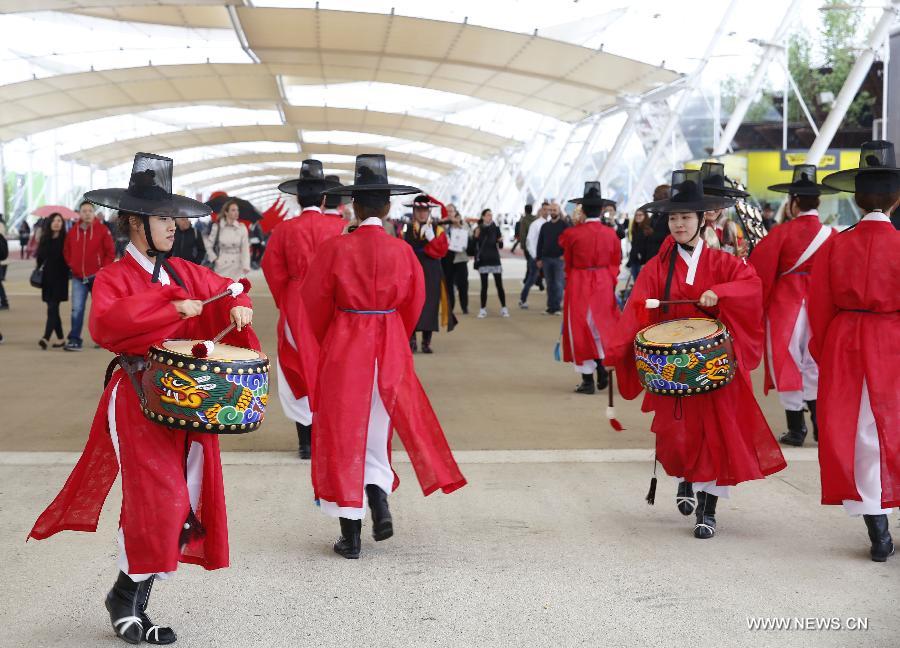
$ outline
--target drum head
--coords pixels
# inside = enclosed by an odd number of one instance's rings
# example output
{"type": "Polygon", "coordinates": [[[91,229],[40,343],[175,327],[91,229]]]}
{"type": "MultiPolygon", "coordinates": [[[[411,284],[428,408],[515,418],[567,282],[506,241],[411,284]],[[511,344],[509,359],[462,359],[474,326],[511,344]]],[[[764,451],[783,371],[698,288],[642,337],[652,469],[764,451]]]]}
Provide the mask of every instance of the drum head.
{"type": "Polygon", "coordinates": [[[645,341],[650,344],[678,344],[708,338],[713,336],[720,331],[719,323],[714,319],[690,318],[665,322],[649,327],[643,331],[642,335],[645,341]]]}
{"type": "MultiPolygon", "coordinates": [[[[254,350],[221,343],[216,343],[212,352],[206,357],[210,360],[219,361],[246,361],[259,360],[261,357],[259,353],[254,350]]],[[[189,357],[192,357],[191,348],[197,343],[202,340],[166,340],[161,346],[168,351],[189,357]]]]}

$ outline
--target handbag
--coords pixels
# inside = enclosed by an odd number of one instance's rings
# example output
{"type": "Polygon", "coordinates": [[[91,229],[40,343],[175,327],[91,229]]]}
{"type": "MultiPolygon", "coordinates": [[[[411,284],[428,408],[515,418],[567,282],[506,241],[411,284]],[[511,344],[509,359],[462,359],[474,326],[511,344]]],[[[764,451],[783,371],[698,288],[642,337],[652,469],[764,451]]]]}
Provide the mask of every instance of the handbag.
{"type": "MultiPolygon", "coordinates": [[[[212,251],[217,260],[220,252],[219,241],[221,228],[218,222],[212,226],[216,227],[216,235],[212,247],[212,251]]],[[[214,269],[215,265],[215,261],[210,260],[207,255],[207,258],[203,260],[203,265],[208,268],[214,269]]]]}
{"type": "Polygon", "coordinates": [[[35,268],[32,272],[29,280],[31,285],[35,288],[41,289],[43,286],[44,263],[40,266],[35,268]]]}

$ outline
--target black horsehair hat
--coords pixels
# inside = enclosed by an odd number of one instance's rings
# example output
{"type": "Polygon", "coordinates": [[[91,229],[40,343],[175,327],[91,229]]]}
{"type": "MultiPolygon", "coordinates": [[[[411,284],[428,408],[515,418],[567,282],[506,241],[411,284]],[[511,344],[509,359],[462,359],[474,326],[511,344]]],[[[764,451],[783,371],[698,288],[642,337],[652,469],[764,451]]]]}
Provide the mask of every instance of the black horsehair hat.
{"type": "Polygon", "coordinates": [[[724,164],[719,162],[702,162],[700,170],[700,174],[703,185],[703,192],[709,195],[716,196],[722,196],[734,198],[745,198],[749,196],[748,192],[737,189],[732,181],[725,175],[724,168],[724,164]]]}
{"type": "Polygon", "coordinates": [[[146,216],[197,218],[210,215],[212,211],[210,207],[199,201],[172,193],[173,159],[149,153],[136,153],[131,174],[127,188],[111,188],[92,190],[84,193],[84,199],[94,204],[123,212],[146,216]]]}
{"type": "Polygon", "coordinates": [[[340,181],[330,180],[331,176],[324,176],[322,161],[314,159],[307,159],[302,161],[298,178],[279,183],[278,188],[281,192],[293,195],[308,194],[319,194],[331,188],[340,186],[340,181]]]}
{"type": "Polygon", "coordinates": [[[824,194],[832,194],[837,192],[837,190],[817,183],[817,169],[816,165],[810,164],[799,164],[793,166],[793,174],[791,183],[780,183],[769,186],[768,189],[772,191],[800,196],[818,196],[824,194]]]}
{"type": "Polygon", "coordinates": [[[406,203],[402,206],[413,208],[424,208],[426,209],[439,208],[440,205],[432,201],[427,194],[420,194],[413,199],[410,203],[406,203]]]}
{"type": "Polygon", "coordinates": [[[704,195],[702,187],[701,175],[699,170],[680,169],[672,172],[669,198],[647,203],[638,208],[638,211],[661,213],[691,212],[716,210],[732,206],[735,202],[733,197],[704,195]]]}
{"type": "Polygon", "coordinates": [[[389,183],[388,179],[385,156],[381,154],[361,154],[357,156],[356,161],[353,184],[328,189],[325,194],[332,195],[349,195],[353,196],[372,192],[384,192],[388,195],[401,195],[421,193],[421,189],[407,185],[401,185],[389,183]]]}
{"type": "Polygon", "coordinates": [[[569,200],[569,203],[579,204],[585,207],[599,207],[616,206],[616,202],[602,198],[601,185],[600,181],[586,181],[584,184],[583,195],[569,200]]]}
{"type": "Polygon", "coordinates": [[[884,140],[877,140],[863,143],[861,147],[859,164],[858,168],[839,171],[826,176],[822,181],[824,185],[836,190],[845,192],[876,193],[891,193],[900,190],[900,169],[896,165],[894,146],[892,142],[884,140]]]}

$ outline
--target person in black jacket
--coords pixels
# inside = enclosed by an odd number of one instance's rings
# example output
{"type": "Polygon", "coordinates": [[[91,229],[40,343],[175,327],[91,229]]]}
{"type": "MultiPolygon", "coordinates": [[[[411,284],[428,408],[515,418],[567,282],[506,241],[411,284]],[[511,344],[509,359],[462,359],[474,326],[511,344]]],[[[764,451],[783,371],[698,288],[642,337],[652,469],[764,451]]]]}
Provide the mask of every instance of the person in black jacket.
{"type": "Polygon", "coordinates": [[[501,317],[509,317],[509,312],[506,306],[505,293],[502,281],[502,268],[499,250],[503,248],[503,237],[500,229],[493,221],[492,211],[484,208],[474,234],[476,254],[475,259],[475,267],[479,273],[481,286],[480,299],[481,307],[477,318],[487,318],[487,311],[486,306],[489,275],[493,275],[501,307],[501,317]]]}
{"type": "Polygon", "coordinates": [[[55,333],[59,341],[53,344],[53,348],[62,348],[65,344],[60,311],[60,303],[68,300],[68,291],[70,271],[63,254],[63,248],[66,235],[65,224],[61,214],[55,212],[46,219],[37,252],[37,267],[43,267],[42,286],[41,284],[42,299],[47,305],[47,318],[43,337],[39,341],[39,345],[44,351],[48,348],[51,334],[55,333]]]}
{"type": "Polygon", "coordinates": [[[548,205],[549,220],[541,226],[535,258],[538,267],[543,270],[547,284],[547,308],[545,313],[549,315],[561,315],[561,311],[565,280],[564,270],[563,251],[558,242],[558,238],[569,225],[562,217],[559,205],[555,202],[548,205]]]}
{"type": "Polygon", "coordinates": [[[641,268],[648,260],[647,248],[651,237],[653,233],[653,228],[650,220],[645,212],[641,210],[637,210],[634,215],[631,228],[631,247],[628,258],[627,267],[629,267],[632,278],[636,280],[641,268]]]}
{"type": "Polygon", "coordinates": [[[176,226],[174,243],[172,249],[171,256],[181,258],[192,262],[198,265],[202,263],[206,255],[205,246],[203,240],[191,223],[190,219],[186,218],[176,218],[176,226]]]}

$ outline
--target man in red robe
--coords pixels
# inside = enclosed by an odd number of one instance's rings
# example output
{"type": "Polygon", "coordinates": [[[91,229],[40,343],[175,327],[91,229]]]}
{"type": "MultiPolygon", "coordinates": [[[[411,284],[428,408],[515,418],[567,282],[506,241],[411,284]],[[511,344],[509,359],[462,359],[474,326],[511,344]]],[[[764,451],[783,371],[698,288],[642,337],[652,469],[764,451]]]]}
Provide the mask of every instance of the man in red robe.
{"type": "Polygon", "coordinates": [[[823,504],[842,504],[850,516],[863,516],[871,543],[871,560],[884,563],[894,550],[887,517],[900,502],[900,348],[900,235],[887,216],[900,205],[900,170],[896,164],[893,144],[884,140],[864,143],[860,156],[860,168],[838,172],[825,177],[822,183],[834,189],[855,193],[855,201],[865,215],[855,227],[829,239],[816,258],[812,272],[809,315],[812,337],[809,347],[820,368],[818,421],[820,429],[819,452],[823,504]]]}
{"type": "Polygon", "coordinates": [[[615,202],[602,198],[600,182],[585,182],[583,196],[568,201],[580,205],[585,219],[583,223],[563,231],[559,238],[559,244],[564,252],[566,286],[563,309],[562,348],[563,361],[574,363],[575,369],[582,377],[582,382],[576,389],[576,393],[595,394],[594,372],[596,371],[596,389],[605,389],[608,383],[607,371],[601,364],[606,346],[610,343],[620,316],[615,297],[615,289],[621,261],[621,245],[614,229],[604,224],[601,218],[603,209],[608,206],[615,207],[615,202]]]}
{"type": "Polygon", "coordinates": [[[200,301],[223,292],[232,281],[182,259],[166,259],[174,240],[175,216],[191,218],[209,215],[209,208],[195,200],[171,194],[172,160],[158,156],[137,154],[128,189],[91,190],[85,196],[91,203],[119,210],[120,225],[128,232],[131,240],[122,259],[101,269],[95,280],[89,326],[92,338],[116,355],[121,367],[109,377],[92,425],[86,447],[61,492],[35,523],[29,537],[41,540],[64,530],[95,532],[103,503],[119,472],[122,476],[122,505],[119,523],[119,577],[105,600],[115,634],[129,643],[168,644],[177,639],[171,628],[154,625],[145,612],[154,578],[168,578],[181,562],[198,564],[209,570],[229,566],[227,525],[218,436],[168,428],[145,419],[134,383],[140,384],[144,358],[150,346],[171,338],[211,339],[231,321],[237,328],[222,340],[233,345],[259,349],[258,340],[249,325],[253,316],[248,295],[222,298],[205,306],[200,301]]]}
{"type": "Polygon", "coordinates": [[[416,374],[408,342],[421,313],[425,295],[423,271],[410,245],[386,234],[381,221],[390,209],[390,195],[418,192],[416,188],[388,183],[384,155],[358,155],[354,185],[333,189],[329,193],[353,196],[353,207],[359,227],[352,232],[324,243],[304,282],[301,293],[307,314],[301,344],[320,345],[319,362],[304,364],[307,380],[312,390],[316,429],[312,445],[312,479],[315,496],[323,513],[340,519],[341,535],[333,549],[346,558],[359,558],[361,542],[361,524],[367,499],[373,514],[373,537],[377,542],[391,537],[394,527],[386,498],[400,484],[391,466],[390,451],[392,429],[397,431],[409,455],[425,496],[439,489],[447,494],[465,485],[439,423],[416,374]]]}
{"type": "Polygon", "coordinates": [[[664,241],[659,253],[642,268],[621,319],[618,332],[603,361],[616,369],[620,393],[627,399],[634,399],[641,391],[632,348],[637,332],[649,325],[680,318],[697,317],[723,321],[732,338],[737,370],[732,383],[712,391],[685,396],[676,401],[673,396],[646,394],[641,410],[654,413],[651,429],[656,435],[656,458],[668,474],[680,480],[676,504],[683,515],[695,514],[694,536],[700,540],[714,537],[716,530],[715,514],[718,497],[729,497],[729,487],[750,480],[762,478],[786,468],[784,459],[753,394],[750,373],[761,361],[764,337],[761,318],[762,288],[756,273],[745,261],[723,251],[706,248],[702,240],[703,212],[728,206],[730,199],[702,195],[699,171],[682,170],[673,172],[670,198],[640,207],[645,212],[667,214],[671,236],[664,241]],[[647,299],[688,301],[647,309],[647,299]]]}
{"type": "MultiPolygon", "coordinates": [[[[311,455],[310,444],[312,425],[312,413],[309,406],[308,388],[303,378],[301,367],[305,354],[298,349],[296,332],[301,318],[305,317],[300,292],[300,287],[321,244],[330,238],[340,235],[344,227],[344,221],[338,216],[323,214],[325,190],[341,184],[325,179],[320,160],[309,159],[302,162],[299,178],[281,183],[278,190],[296,196],[302,210],[299,216],[279,224],[271,235],[262,264],[262,269],[279,311],[277,330],[278,347],[276,368],[279,398],[286,416],[296,424],[300,458],[309,459],[311,455]]],[[[315,357],[313,352],[305,357],[315,357]]]]}
{"type": "Polygon", "coordinates": [[[816,253],[834,232],[832,228],[822,224],[818,216],[819,195],[836,192],[816,182],[816,166],[803,164],[794,166],[792,182],[769,186],[770,190],[790,194],[785,210],[787,221],[773,230],[756,245],[749,259],[763,283],[766,332],[765,376],[764,393],[775,387],[786,414],[788,431],[780,438],[781,443],[798,447],[803,445],[807,432],[804,416],[804,403],[809,409],[814,439],[818,441],[816,409],[819,370],[809,351],[810,333],[808,315],[810,273],[816,253]]]}

